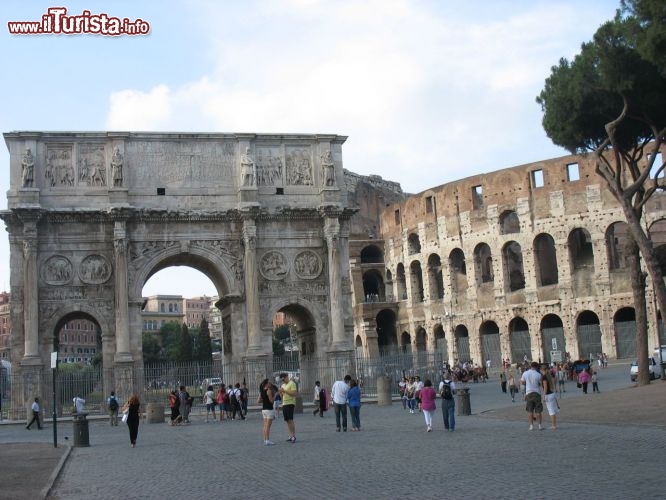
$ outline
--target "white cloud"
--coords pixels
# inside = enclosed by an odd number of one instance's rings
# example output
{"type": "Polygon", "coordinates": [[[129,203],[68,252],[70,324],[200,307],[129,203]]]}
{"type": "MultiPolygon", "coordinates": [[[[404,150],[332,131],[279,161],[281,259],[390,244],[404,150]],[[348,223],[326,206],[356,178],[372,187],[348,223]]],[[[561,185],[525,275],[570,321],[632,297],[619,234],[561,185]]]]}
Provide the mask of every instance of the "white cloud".
{"type": "Polygon", "coordinates": [[[596,22],[599,13],[577,9],[575,4],[536,4],[533,8],[521,2],[516,14],[498,8],[484,16],[473,16],[462,7],[443,2],[290,0],[266,2],[239,7],[206,3],[204,24],[198,28],[209,31],[210,68],[188,81],[169,87],[157,81],[151,90],[129,89],[114,93],[110,100],[108,128],[123,129],[246,132],[286,132],[337,133],[351,136],[344,149],[345,167],[360,173],[375,173],[402,183],[405,190],[413,192],[480,171],[493,170],[544,157],[541,151],[548,142],[541,130],[539,112],[533,100],[558,57],[570,55],[613,10],[596,22]],[[220,19],[237,19],[220,28],[220,19]]]}

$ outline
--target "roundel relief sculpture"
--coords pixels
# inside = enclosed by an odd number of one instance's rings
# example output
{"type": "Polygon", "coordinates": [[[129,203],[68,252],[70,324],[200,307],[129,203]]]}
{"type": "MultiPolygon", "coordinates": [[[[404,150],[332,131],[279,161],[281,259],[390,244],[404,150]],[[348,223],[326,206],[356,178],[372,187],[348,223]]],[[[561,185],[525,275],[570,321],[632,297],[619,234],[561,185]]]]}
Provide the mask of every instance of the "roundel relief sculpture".
{"type": "Polygon", "coordinates": [[[275,251],[270,251],[263,255],[260,265],[260,271],[263,277],[269,280],[281,280],[286,276],[289,270],[289,266],[286,258],[282,253],[275,251]]]}
{"type": "Polygon", "coordinates": [[[106,282],[109,278],[111,274],[111,267],[106,258],[101,255],[94,254],[88,256],[83,259],[79,267],[79,277],[82,282],[89,284],[100,284],[106,282]]]}
{"type": "Polygon", "coordinates": [[[322,262],[319,256],[313,251],[306,250],[298,254],[294,260],[294,270],[298,277],[304,279],[314,279],[322,272],[322,262]]]}
{"type": "Polygon", "coordinates": [[[72,278],[72,264],[66,257],[59,255],[54,255],[46,260],[42,266],[42,270],[41,274],[44,282],[51,285],[61,285],[69,283],[72,278]]]}

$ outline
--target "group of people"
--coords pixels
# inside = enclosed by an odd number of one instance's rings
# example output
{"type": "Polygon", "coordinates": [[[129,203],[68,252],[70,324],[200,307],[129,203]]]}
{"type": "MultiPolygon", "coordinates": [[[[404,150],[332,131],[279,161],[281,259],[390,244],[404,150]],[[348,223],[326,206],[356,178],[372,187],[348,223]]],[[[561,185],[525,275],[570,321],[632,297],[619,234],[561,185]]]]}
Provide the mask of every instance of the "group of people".
{"type": "Polygon", "coordinates": [[[443,376],[436,391],[430,378],[421,382],[420,376],[404,377],[398,384],[399,391],[404,410],[409,409],[410,413],[423,413],[427,432],[432,431],[434,413],[437,407],[437,399],[440,395],[442,402],[442,413],[445,431],[455,431],[455,396],[457,389],[455,381],[456,377],[450,367],[446,366],[443,370],[443,376]]]}

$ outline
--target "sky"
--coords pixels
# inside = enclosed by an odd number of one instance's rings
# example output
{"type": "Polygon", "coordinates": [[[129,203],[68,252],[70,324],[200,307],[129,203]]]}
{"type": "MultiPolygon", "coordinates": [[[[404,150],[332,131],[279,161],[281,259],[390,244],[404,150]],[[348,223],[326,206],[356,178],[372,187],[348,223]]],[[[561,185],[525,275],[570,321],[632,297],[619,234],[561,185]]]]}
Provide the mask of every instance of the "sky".
{"type": "MultiPolygon", "coordinates": [[[[152,131],[340,134],[349,137],[343,147],[343,167],[362,175],[374,174],[400,183],[405,192],[416,193],[460,178],[568,154],[549,140],[541,125],[542,111],[535,101],[553,65],[562,57],[572,58],[603,22],[612,18],[620,0],[306,0],[82,1],[57,2],[4,0],[0,5],[1,25],[0,43],[4,69],[0,84],[0,131],[31,130],[84,131],[152,131]],[[10,35],[7,22],[38,21],[55,5],[66,7],[68,15],[99,14],[142,21],[150,26],[148,35],[128,36],[77,35],[10,35]]],[[[196,270],[184,267],[166,269],[153,276],[142,289],[144,294],[216,295],[212,282],[196,270]]],[[[0,289],[9,290],[9,251],[6,231],[0,241],[0,289]]],[[[9,183],[7,148],[0,150],[0,192],[6,193],[9,183]]],[[[0,196],[0,208],[7,209],[6,196],[0,196]]]]}

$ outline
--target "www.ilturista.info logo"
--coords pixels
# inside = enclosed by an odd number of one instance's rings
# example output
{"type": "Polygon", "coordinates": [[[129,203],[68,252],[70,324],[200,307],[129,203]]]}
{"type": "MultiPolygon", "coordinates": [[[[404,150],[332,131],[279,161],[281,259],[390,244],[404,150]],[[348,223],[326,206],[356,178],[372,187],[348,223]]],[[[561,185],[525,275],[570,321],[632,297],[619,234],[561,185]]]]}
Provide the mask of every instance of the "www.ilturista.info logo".
{"type": "Polygon", "coordinates": [[[51,7],[42,16],[40,21],[11,21],[7,23],[10,34],[21,35],[65,34],[69,35],[80,34],[91,34],[108,36],[133,35],[147,35],[150,31],[150,24],[140,18],[132,21],[127,18],[121,18],[110,16],[104,13],[94,14],[85,9],[80,15],[67,15],[66,7],[51,7]]]}

